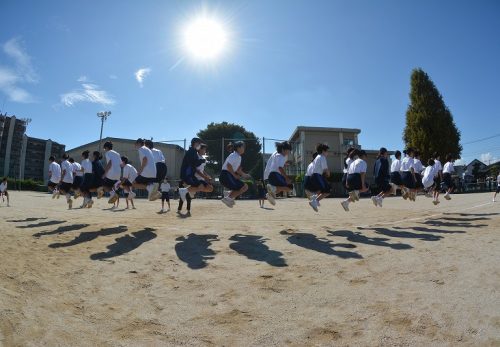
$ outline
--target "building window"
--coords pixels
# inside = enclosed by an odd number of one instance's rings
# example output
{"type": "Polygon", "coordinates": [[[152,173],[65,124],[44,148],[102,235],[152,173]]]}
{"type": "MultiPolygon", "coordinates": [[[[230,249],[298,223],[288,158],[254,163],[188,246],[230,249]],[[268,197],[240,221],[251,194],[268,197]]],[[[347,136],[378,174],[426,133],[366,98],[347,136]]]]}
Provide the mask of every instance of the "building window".
{"type": "Polygon", "coordinates": [[[354,139],[345,139],[344,137],[343,141],[343,145],[348,146],[353,146],[354,144],[354,139]]]}

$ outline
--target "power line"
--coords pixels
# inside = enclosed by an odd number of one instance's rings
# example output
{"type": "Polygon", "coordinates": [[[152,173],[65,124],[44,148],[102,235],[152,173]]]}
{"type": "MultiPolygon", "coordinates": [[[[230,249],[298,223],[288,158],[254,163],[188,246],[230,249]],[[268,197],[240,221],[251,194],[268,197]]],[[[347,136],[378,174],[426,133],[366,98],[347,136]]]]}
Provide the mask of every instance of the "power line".
{"type": "Polygon", "coordinates": [[[466,145],[471,144],[488,140],[493,138],[498,137],[500,136],[500,134],[497,134],[493,135],[483,138],[467,142],[463,143],[462,144],[462,145],[466,145]]]}

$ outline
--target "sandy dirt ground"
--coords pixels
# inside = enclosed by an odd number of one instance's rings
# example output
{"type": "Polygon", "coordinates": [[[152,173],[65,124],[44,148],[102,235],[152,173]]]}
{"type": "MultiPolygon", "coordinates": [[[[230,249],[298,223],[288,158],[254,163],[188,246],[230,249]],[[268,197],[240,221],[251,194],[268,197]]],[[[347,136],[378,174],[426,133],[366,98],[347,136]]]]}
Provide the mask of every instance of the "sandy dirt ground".
{"type": "Polygon", "coordinates": [[[367,198],[353,205],[349,213],[343,211],[337,198],[324,201],[316,214],[303,199],[279,200],[276,208],[259,209],[257,201],[239,201],[231,210],[218,201],[193,200],[192,217],[176,215],[177,201],[173,201],[174,212],[158,215],[159,202],[137,201],[137,210],[109,210],[105,199],[101,200],[91,209],[67,209],[64,199],[54,200],[47,194],[28,192],[12,192],[11,207],[0,205],[0,345],[7,346],[329,346],[500,346],[500,203],[492,203],[490,194],[454,195],[451,201],[443,201],[436,209],[426,197],[419,197],[415,203],[396,198],[385,199],[384,208],[376,208],[367,198]]]}

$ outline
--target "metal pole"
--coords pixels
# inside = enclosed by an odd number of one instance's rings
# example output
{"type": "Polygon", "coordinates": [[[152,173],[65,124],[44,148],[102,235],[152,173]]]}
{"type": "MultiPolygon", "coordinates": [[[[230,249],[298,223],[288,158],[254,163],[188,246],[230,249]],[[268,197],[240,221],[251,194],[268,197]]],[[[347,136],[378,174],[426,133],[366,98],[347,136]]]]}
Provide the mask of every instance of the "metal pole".
{"type": "Polygon", "coordinates": [[[184,140],[184,151],[186,151],[186,137],[184,140]]]}
{"type": "Polygon", "coordinates": [[[101,151],[101,147],[102,137],[103,129],[104,117],[101,117],[101,125],[100,134],[99,145],[98,149],[99,153],[101,151]]]}
{"type": "Polygon", "coordinates": [[[221,172],[224,164],[224,137],[222,137],[221,153],[221,172]]]}
{"type": "Polygon", "coordinates": [[[263,165],[262,178],[264,181],[264,175],[266,163],[265,162],[265,137],[263,137],[263,147],[262,145],[263,151],[262,159],[263,165]]]}

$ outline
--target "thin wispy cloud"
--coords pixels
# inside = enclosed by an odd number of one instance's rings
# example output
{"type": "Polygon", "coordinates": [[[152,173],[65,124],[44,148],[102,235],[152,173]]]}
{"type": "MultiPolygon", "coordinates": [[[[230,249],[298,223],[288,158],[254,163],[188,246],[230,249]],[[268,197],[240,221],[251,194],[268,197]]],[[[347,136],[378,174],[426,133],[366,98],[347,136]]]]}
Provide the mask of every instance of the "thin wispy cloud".
{"type": "Polygon", "coordinates": [[[150,68],[141,68],[135,72],[135,77],[141,88],[143,87],[143,82],[146,77],[150,74],[151,70],[150,68]]]}
{"type": "Polygon", "coordinates": [[[35,84],[39,82],[39,77],[34,68],[31,61],[31,58],[28,54],[20,38],[13,38],[2,45],[3,54],[12,60],[15,66],[0,66],[0,91],[7,95],[10,101],[25,103],[34,102],[34,98],[27,90],[19,85],[23,83],[35,84]]]}
{"type": "Polygon", "coordinates": [[[104,105],[114,105],[116,102],[114,98],[106,91],[101,89],[98,85],[89,83],[82,83],[82,88],[77,89],[67,93],[61,94],[60,97],[61,103],[66,106],[69,107],[73,106],[78,103],[86,102],[104,105]]]}
{"type": "Polygon", "coordinates": [[[76,80],[79,82],[89,82],[88,78],[86,77],[88,76],[83,75],[81,76],[76,80]]]}
{"type": "Polygon", "coordinates": [[[117,79],[118,77],[116,75],[112,74],[108,76],[110,77],[108,78],[113,79],[117,79]]]}
{"type": "Polygon", "coordinates": [[[488,153],[484,153],[480,155],[480,159],[479,160],[487,165],[489,165],[498,161],[500,159],[490,153],[489,151],[488,153]]]}

